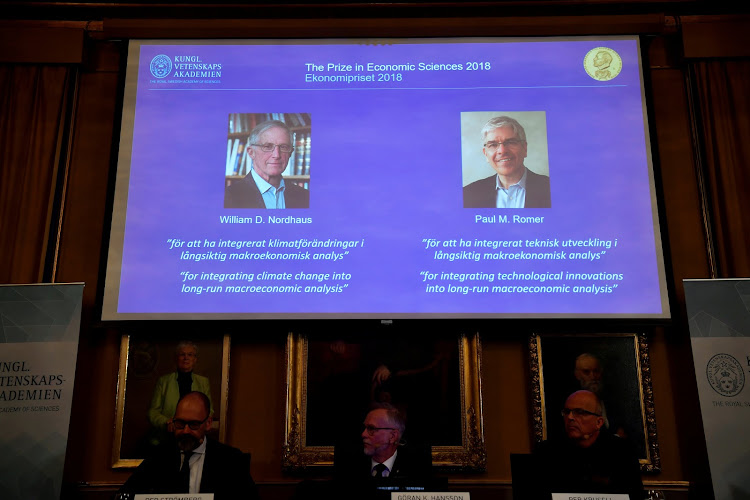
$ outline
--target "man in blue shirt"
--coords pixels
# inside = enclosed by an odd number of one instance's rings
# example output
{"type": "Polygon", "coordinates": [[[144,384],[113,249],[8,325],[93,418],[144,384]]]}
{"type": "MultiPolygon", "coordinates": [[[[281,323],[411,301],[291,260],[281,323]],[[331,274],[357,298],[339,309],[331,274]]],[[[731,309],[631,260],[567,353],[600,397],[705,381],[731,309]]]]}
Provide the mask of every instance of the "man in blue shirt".
{"type": "Polygon", "coordinates": [[[309,191],[290,182],[286,182],[282,175],[294,150],[292,132],[285,123],[277,120],[269,120],[259,124],[251,131],[247,153],[252,160],[252,169],[250,173],[238,181],[231,183],[225,190],[225,208],[261,208],[274,209],[297,208],[309,208],[309,191]]]}
{"type": "Polygon", "coordinates": [[[486,123],[481,132],[483,140],[483,153],[487,162],[495,171],[495,175],[473,182],[463,188],[464,208],[547,208],[551,206],[549,177],[532,172],[523,164],[527,154],[526,132],[517,120],[507,116],[499,116],[491,119],[486,123]]]}

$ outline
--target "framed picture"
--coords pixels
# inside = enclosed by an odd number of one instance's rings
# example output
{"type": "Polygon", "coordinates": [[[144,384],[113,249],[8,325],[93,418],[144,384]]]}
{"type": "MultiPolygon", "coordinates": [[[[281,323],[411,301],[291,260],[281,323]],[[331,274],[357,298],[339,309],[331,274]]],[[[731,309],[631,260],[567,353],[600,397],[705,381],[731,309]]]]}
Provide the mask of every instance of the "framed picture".
{"type": "Polygon", "coordinates": [[[153,335],[132,335],[124,334],[121,340],[119,374],[117,392],[115,430],[112,457],[112,468],[137,467],[145,457],[169,435],[168,422],[173,416],[180,392],[180,381],[186,380],[184,374],[191,374],[186,383],[190,390],[199,390],[209,396],[213,418],[212,428],[208,433],[213,439],[224,440],[226,429],[230,336],[192,340],[174,338],[155,340],[153,335]]]}
{"type": "Polygon", "coordinates": [[[645,334],[623,334],[560,334],[532,335],[529,342],[532,380],[534,431],[536,441],[557,437],[564,434],[563,421],[560,412],[568,396],[577,390],[586,389],[596,393],[603,402],[605,425],[610,431],[630,440],[637,451],[642,472],[660,472],[660,459],[657,439],[647,340],[645,334]]]}
{"type": "Polygon", "coordinates": [[[369,408],[374,404],[386,402],[406,410],[408,421],[404,436],[407,442],[427,443],[431,448],[433,466],[450,470],[481,471],[486,469],[486,451],[483,432],[481,388],[481,351],[479,335],[423,340],[399,337],[352,340],[289,334],[287,342],[287,387],[285,441],[282,460],[285,471],[298,471],[317,466],[332,466],[337,443],[357,441],[362,433],[362,424],[369,408]]]}

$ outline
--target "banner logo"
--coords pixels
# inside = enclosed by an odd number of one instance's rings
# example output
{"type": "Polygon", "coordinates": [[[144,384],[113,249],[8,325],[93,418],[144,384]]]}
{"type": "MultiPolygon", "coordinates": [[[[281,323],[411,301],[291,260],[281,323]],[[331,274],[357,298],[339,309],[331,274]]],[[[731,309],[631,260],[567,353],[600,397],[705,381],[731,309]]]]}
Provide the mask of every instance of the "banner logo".
{"type": "Polygon", "coordinates": [[[169,55],[161,54],[154,57],[150,63],[150,71],[155,79],[149,82],[153,84],[220,84],[222,75],[222,63],[213,60],[204,61],[202,55],[192,54],[169,55]]]}
{"type": "Polygon", "coordinates": [[[735,396],[741,392],[744,386],[745,381],[745,377],[742,366],[733,356],[726,354],[717,354],[710,359],[707,365],[707,375],[708,381],[712,388],[722,396],[731,397],[735,396]]]}
{"type": "Polygon", "coordinates": [[[589,76],[594,79],[600,81],[608,81],[617,77],[622,69],[622,60],[619,54],[615,51],[606,47],[596,47],[588,52],[583,60],[584,68],[589,76]]]}
{"type": "Polygon", "coordinates": [[[156,78],[163,78],[167,77],[170,73],[172,69],[172,62],[170,58],[164,54],[160,54],[153,58],[150,64],[150,70],[152,75],[156,78]]]}

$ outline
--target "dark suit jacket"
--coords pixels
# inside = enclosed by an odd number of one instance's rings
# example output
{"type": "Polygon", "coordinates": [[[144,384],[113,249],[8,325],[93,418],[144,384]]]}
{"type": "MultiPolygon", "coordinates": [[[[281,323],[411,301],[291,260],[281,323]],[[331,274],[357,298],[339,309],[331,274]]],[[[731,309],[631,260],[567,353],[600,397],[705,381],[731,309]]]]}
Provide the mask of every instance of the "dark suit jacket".
{"type": "MultiPolygon", "coordinates": [[[[266,209],[261,193],[256,184],[251,173],[241,179],[233,182],[225,189],[225,197],[224,208],[255,208],[266,209]]],[[[309,191],[294,184],[287,180],[285,183],[285,188],[284,195],[286,208],[309,208],[309,191]]]]}
{"type": "Polygon", "coordinates": [[[385,487],[398,488],[405,485],[424,487],[428,491],[447,491],[447,480],[435,478],[432,474],[432,460],[430,448],[426,446],[418,447],[410,445],[399,446],[395,464],[387,478],[372,478],[371,473],[371,458],[363,454],[361,441],[346,443],[340,443],[335,446],[334,457],[334,480],[325,482],[303,481],[298,486],[293,500],[306,500],[312,498],[324,498],[335,500],[390,500],[390,492],[378,488],[385,487]]]}
{"type": "Polygon", "coordinates": [[[631,500],[641,500],[644,495],[639,463],[634,448],[628,440],[613,435],[606,431],[602,431],[596,441],[588,448],[579,448],[565,437],[544,441],[534,450],[533,457],[537,474],[532,490],[531,499],[549,499],[552,492],[569,493],[625,493],[630,495],[631,500]]]}
{"type": "MultiPolygon", "coordinates": [[[[256,486],[250,474],[248,460],[239,449],[228,446],[213,440],[208,440],[206,448],[200,488],[200,493],[215,493],[215,500],[232,500],[237,499],[258,500],[258,495],[256,486]]],[[[154,455],[144,460],[122,487],[119,493],[144,494],[152,493],[156,494],[175,493],[179,492],[179,483],[180,453],[173,441],[158,449],[154,455]]]]}
{"type": "MultiPolygon", "coordinates": [[[[496,208],[496,174],[487,178],[476,181],[464,187],[463,191],[464,203],[464,208],[496,208]]],[[[526,190],[526,196],[524,208],[551,208],[550,184],[549,177],[537,174],[527,169],[526,190]]]]}
{"type": "MultiPolygon", "coordinates": [[[[428,478],[432,476],[431,465],[431,452],[429,447],[418,448],[407,445],[399,446],[396,459],[388,477],[390,479],[419,479],[428,478]]],[[[365,479],[371,479],[371,458],[362,452],[361,442],[356,449],[349,447],[345,450],[338,446],[334,453],[334,471],[336,479],[344,481],[359,481],[365,479]]]]}

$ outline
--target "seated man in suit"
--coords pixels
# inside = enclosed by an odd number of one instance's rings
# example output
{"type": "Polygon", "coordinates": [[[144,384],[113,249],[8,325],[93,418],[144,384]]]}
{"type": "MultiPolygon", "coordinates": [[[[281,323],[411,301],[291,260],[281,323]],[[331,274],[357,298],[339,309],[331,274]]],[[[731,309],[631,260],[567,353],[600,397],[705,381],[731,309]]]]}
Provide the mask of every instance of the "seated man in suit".
{"type": "Polygon", "coordinates": [[[353,447],[337,445],[334,455],[335,479],[341,483],[356,483],[365,487],[371,487],[381,481],[411,480],[427,483],[432,479],[432,460],[430,447],[411,442],[407,443],[403,436],[406,430],[406,417],[404,412],[387,403],[378,403],[367,414],[363,424],[363,430],[357,445],[353,447]]]}
{"type": "Polygon", "coordinates": [[[463,188],[464,208],[547,208],[551,207],[550,184],[549,177],[534,173],[525,166],[524,161],[527,156],[527,146],[525,130],[517,120],[506,116],[499,116],[489,120],[482,129],[483,153],[487,162],[496,171],[492,176],[473,182],[463,188]]]}
{"type": "Polygon", "coordinates": [[[384,487],[391,488],[395,491],[407,484],[418,489],[422,488],[432,491],[446,491],[448,482],[432,478],[430,447],[418,447],[413,443],[407,444],[403,438],[406,427],[406,418],[403,412],[386,403],[380,403],[367,414],[363,426],[363,431],[357,443],[336,443],[334,455],[334,481],[319,482],[308,480],[300,482],[293,498],[298,499],[316,498],[378,500],[390,498],[390,493],[384,487]]]}
{"type": "Polygon", "coordinates": [[[251,131],[247,153],[252,160],[252,171],[243,178],[230,184],[225,191],[225,208],[257,208],[264,209],[309,208],[309,191],[290,182],[286,182],[282,176],[294,150],[293,133],[285,123],[277,120],[269,120],[259,124],[251,131]]]}
{"type": "Polygon", "coordinates": [[[630,442],[610,432],[603,428],[602,405],[595,393],[585,390],[581,390],[569,395],[561,412],[565,428],[565,436],[559,439],[552,439],[542,442],[534,452],[534,460],[537,472],[537,479],[533,499],[549,499],[551,493],[624,493],[629,495],[631,500],[642,500],[644,493],[637,456],[630,442]]]}
{"type": "Polygon", "coordinates": [[[351,457],[335,461],[337,475],[340,479],[347,480],[359,478],[400,478],[411,479],[428,478],[431,474],[431,457],[405,442],[402,438],[406,429],[406,419],[404,413],[391,405],[382,403],[370,411],[365,418],[361,435],[361,454],[357,457],[351,457]]]}
{"type": "Polygon", "coordinates": [[[175,442],[165,444],[152,456],[144,460],[123,486],[120,491],[119,498],[130,498],[136,494],[203,493],[214,493],[215,500],[231,500],[238,499],[257,500],[258,496],[256,487],[248,469],[248,462],[240,450],[206,438],[206,433],[211,427],[212,418],[209,412],[209,401],[205,394],[196,391],[189,393],[179,400],[173,422],[175,442]]]}

